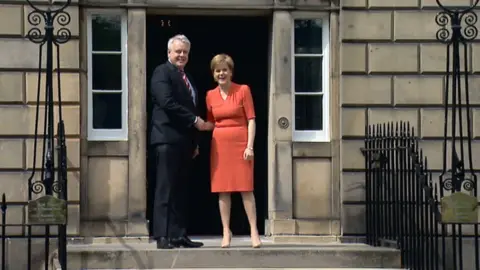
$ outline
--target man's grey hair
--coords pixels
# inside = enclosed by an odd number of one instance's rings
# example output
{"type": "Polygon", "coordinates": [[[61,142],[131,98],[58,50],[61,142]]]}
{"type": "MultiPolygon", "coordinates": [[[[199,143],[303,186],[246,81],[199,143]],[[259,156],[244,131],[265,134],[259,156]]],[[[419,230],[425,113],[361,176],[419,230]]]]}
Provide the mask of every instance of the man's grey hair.
{"type": "Polygon", "coordinates": [[[189,40],[185,35],[179,34],[178,34],[169,39],[167,45],[168,51],[170,51],[174,41],[177,40],[182,42],[183,43],[188,45],[189,48],[191,46],[191,42],[189,40]]]}

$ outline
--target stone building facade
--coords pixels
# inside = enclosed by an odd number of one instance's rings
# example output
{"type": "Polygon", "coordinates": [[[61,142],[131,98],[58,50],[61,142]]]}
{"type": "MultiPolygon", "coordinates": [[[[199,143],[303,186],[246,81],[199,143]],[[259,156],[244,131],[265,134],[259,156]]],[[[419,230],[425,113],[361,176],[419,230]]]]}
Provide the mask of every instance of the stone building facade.
{"type": "MultiPolygon", "coordinates": [[[[410,121],[424,140],[422,146],[434,169],[441,169],[440,155],[443,118],[442,112],[445,60],[445,46],[435,42],[436,25],[434,19],[438,11],[434,0],[159,0],[79,0],[70,6],[72,40],[61,47],[62,89],[67,138],[69,175],[69,233],[73,236],[132,236],[147,235],[145,214],[146,208],[147,94],[147,16],[153,14],[173,14],[214,16],[221,14],[269,17],[270,23],[268,98],[268,129],[267,148],[268,186],[266,194],[268,208],[265,225],[267,235],[322,235],[326,236],[361,235],[365,233],[364,216],[364,159],[360,152],[365,125],[399,120],[410,121]],[[117,133],[94,131],[93,120],[92,54],[92,14],[106,13],[120,14],[121,44],[118,51],[106,50],[103,54],[121,54],[124,78],[121,83],[122,124],[117,133]],[[294,24],[299,19],[321,20],[322,32],[321,52],[311,53],[312,57],[322,57],[321,85],[323,98],[321,132],[296,132],[295,127],[295,83],[295,57],[310,57],[296,51],[294,24]]],[[[26,202],[28,189],[26,180],[32,167],[33,139],[39,48],[24,38],[30,27],[27,18],[30,9],[23,0],[3,0],[0,5],[0,147],[0,192],[5,192],[10,203],[26,202]]],[[[468,61],[474,72],[480,72],[480,47],[475,43],[468,47],[474,53],[468,61]]],[[[24,220],[23,208],[16,203],[9,210],[8,222],[19,223],[24,220]]],[[[480,80],[474,76],[471,83],[471,102],[480,106],[480,80]]],[[[475,137],[480,136],[480,110],[475,107],[472,111],[475,137]]],[[[467,5],[471,0],[443,0],[446,4],[467,5]]],[[[480,159],[474,156],[475,167],[480,167],[480,159]]],[[[472,148],[480,150],[476,141],[472,148]]]]}

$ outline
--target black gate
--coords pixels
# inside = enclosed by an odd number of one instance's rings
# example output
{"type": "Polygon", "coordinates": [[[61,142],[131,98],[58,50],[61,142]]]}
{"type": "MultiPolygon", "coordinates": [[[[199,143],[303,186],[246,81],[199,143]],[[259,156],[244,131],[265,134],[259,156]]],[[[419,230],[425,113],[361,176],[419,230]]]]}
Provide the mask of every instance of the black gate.
{"type": "MultiPolygon", "coordinates": [[[[403,266],[409,269],[445,270],[450,269],[454,270],[471,269],[480,270],[480,235],[478,231],[478,211],[479,203],[477,202],[478,184],[475,174],[469,170],[464,169],[463,162],[455,153],[452,158],[457,169],[443,171],[438,180],[432,176],[434,172],[428,168],[428,161],[419,147],[419,140],[414,133],[414,128],[407,123],[398,122],[367,126],[364,152],[366,173],[366,218],[367,244],[375,246],[386,246],[395,247],[401,250],[403,266]],[[451,202],[464,204],[461,209],[452,210],[451,202]]],[[[443,151],[439,148],[439,155],[443,151]]]]}
{"type": "Polygon", "coordinates": [[[393,245],[401,250],[403,265],[409,269],[451,269],[456,270],[471,269],[480,270],[480,246],[479,223],[478,180],[473,167],[471,109],[469,99],[469,72],[468,60],[471,56],[467,44],[476,38],[478,33],[476,26],[478,18],[474,10],[480,0],[475,0],[473,6],[466,8],[448,8],[442,5],[440,0],[436,0],[442,11],[437,14],[435,21],[441,28],[436,35],[437,40],[446,44],[446,85],[444,93],[444,126],[443,147],[437,151],[442,157],[443,167],[438,178],[432,176],[435,171],[429,170],[427,160],[419,146],[419,141],[409,123],[391,123],[366,126],[365,146],[362,150],[365,156],[366,180],[366,212],[367,242],[371,245],[393,245]],[[461,58],[465,59],[463,66],[461,58]]]}
{"type": "MultiPolygon", "coordinates": [[[[16,261],[8,261],[8,255],[12,252],[19,252],[26,253],[26,269],[38,268],[38,258],[33,259],[31,254],[40,252],[44,255],[41,261],[41,267],[47,270],[54,258],[58,259],[61,269],[67,269],[66,239],[67,213],[67,163],[65,137],[65,128],[62,116],[62,110],[60,74],[60,45],[69,41],[71,36],[70,30],[66,27],[70,22],[70,16],[65,10],[70,4],[71,0],[67,0],[60,6],[52,4],[43,9],[26,0],[32,9],[27,18],[32,27],[28,32],[27,38],[39,46],[39,56],[35,127],[33,156],[28,158],[33,158],[33,169],[28,180],[28,201],[24,203],[26,210],[26,220],[19,224],[9,223],[9,204],[4,193],[0,201],[1,211],[1,270],[5,270],[15,265],[16,261]],[[26,240],[28,250],[9,250],[9,241],[20,238],[26,240]],[[54,73],[56,73],[57,87],[57,96],[55,100],[53,87],[54,73]],[[14,228],[20,228],[22,232],[21,236],[8,232],[14,228]],[[43,242],[42,248],[35,250],[38,246],[32,243],[39,240],[43,242]],[[58,115],[57,123],[54,115],[55,106],[57,107],[58,115]],[[37,158],[41,160],[41,168],[36,168],[37,158]],[[41,157],[37,157],[37,146],[41,149],[41,157]],[[42,116],[44,127],[38,127],[42,116]],[[40,115],[40,108],[44,108],[44,114],[40,115]],[[39,98],[44,94],[45,103],[39,98]],[[45,81],[42,81],[42,73],[45,73],[45,81]],[[58,30],[54,30],[54,25],[60,26],[58,30]],[[40,93],[43,85],[45,93],[40,93]],[[55,49],[56,56],[54,60],[53,53],[55,49]],[[53,130],[57,124],[57,133],[53,130]],[[44,32],[39,28],[44,25],[44,32]],[[46,50],[46,57],[42,54],[46,50]],[[44,58],[46,63],[41,62],[44,58]],[[56,249],[55,253],[50,251],[56,249]]],[[[11,119],[12,122],[18,119],[11,119]]]]}

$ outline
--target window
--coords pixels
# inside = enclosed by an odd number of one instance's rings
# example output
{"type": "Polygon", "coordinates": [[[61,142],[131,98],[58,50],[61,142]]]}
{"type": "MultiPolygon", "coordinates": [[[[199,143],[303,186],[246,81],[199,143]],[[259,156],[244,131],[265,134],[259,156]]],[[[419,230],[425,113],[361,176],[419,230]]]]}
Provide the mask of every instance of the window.
{"type": "Polygon", "coordinates": [[[329,141],[329,63],[329,28],[327,19],[294,19],[293,42],[292,46],[293,50],[292,73],[293,112],[294,116],[293,127],[293,141],[318,142],[329,141]]]}
{"type": "Polygon", "coordinates": [[[128,136],[128,96],[127,61],[127,19],[125,13],[112,11],[108,12],[104,11],[95,12],[91,11],[88,16],[87,26],[88,50],[88,140],[95,141],[114,141],[127,140],[128,136]]]}

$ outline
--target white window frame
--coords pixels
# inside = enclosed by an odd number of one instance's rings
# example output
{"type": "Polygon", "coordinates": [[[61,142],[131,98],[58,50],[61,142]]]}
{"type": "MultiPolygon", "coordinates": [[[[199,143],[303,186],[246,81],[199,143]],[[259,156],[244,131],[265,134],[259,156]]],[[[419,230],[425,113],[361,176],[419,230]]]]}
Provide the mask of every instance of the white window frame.
{"type": "MultiPolygon", "coordinates": [[[[128,19],[127,14],[124,10],[114,9],[115,10],[96,9],[96,10],[87,10],[87,37],[88,69],[87,75],[88,85],[88,118],[87,123],[88,127],[87,138],[90,141],[124,141],[128,140],[128,53],[127,42],[128,38],[127,33],[128,19]],[[121,15],[121,35],[122,73],[122,87],[121,91],[122,95],[121,104],[122,108],[121,112],[122,122],[122,129],[93,129],[93,93],[96,92],[93,88],[92,73],[92,52],[93,47],[92,40],[92,17],[95,15],[121,15]]],[[[96,90],[100,92],[108,93],[108,90],[96,90]]],[[[115,90],[110,92],[121,93],[115,90]]]]}
{"type": "MultiPolygon", "coordinates": [[[[291,50],[291,73],[292,111],[292,133],[293,141],[300,142],[330,142],[330,69],[330,39],[329,16],[328,14],[311,13],[294,13],[292,17],[291,50]],[[295,58],[303,56],[322,57],[322,93],[318,93],[318,95],[323,95],[322,118],[323,116],[323,130],[295,130],[295,96],[303,93],[295,93],[295,58]],[[322,54],[295,54],[295,20],[310,20],[322,20],[322,45],[323,49],[322,54]]],[[[314,93],[304,93],[303,95],[316,95],[314,93]]]]}

